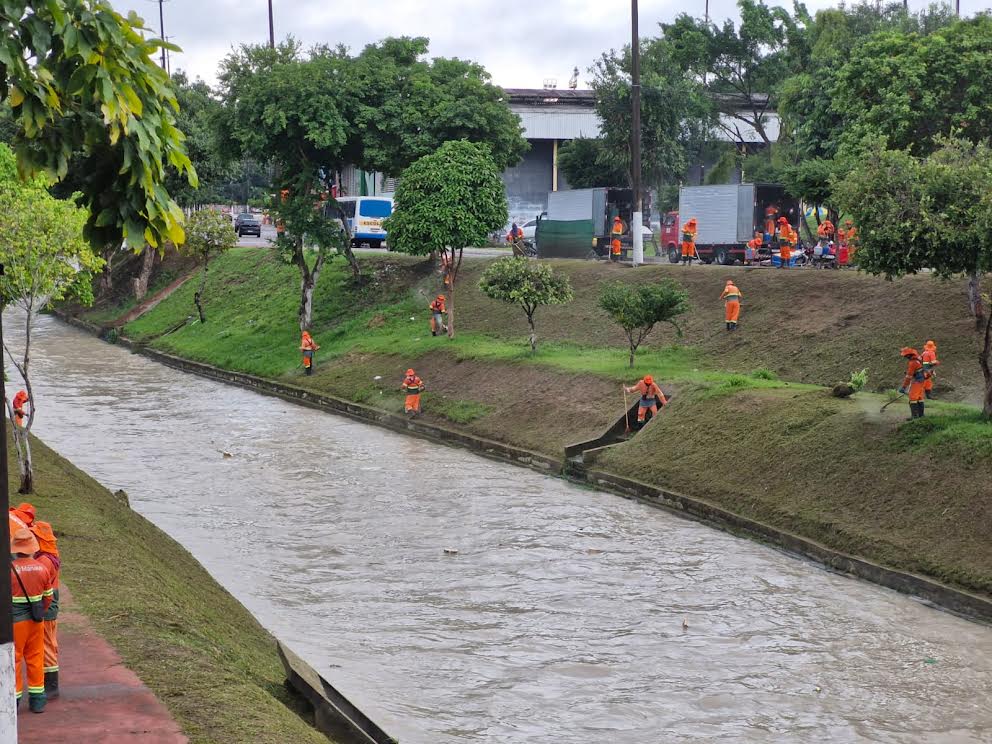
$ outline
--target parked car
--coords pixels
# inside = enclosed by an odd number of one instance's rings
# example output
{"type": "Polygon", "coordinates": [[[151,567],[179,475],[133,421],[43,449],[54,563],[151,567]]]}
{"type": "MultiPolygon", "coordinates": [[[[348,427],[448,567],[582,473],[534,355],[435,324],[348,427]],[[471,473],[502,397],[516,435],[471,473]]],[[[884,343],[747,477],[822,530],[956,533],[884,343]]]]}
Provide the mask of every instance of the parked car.
{"type": "Polygon", "coordinates": [[[236,216],[234,225],[236,233],[240,237],[244,235],[253,235],[261,237],[261,223],[255,215],[246,212],[241,213],[236,216]]]}

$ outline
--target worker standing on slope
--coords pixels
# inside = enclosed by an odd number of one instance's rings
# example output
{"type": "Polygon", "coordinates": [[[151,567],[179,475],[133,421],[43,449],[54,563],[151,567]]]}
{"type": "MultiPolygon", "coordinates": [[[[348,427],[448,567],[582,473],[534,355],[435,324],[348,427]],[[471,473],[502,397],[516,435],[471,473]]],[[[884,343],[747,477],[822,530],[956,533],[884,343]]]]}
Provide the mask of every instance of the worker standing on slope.
{"type": "Polygon", "coordinates": [[[726,329],[729,331],[736,331],[740,312],[740,302],[742,298],[742,294],[732,280],[727,280],[726,286],[720,298],[726,301],[726,329]]]}
{"type": "Polygon", "coordinates": [[[933,399],[932,393],[935,376],[935,368],[940,365],[937,355],[937,346],[933,340],[928,340],[925,345],[921,358],[924,370],[929,375],[925,382],[924,390],[926,399],[933,399]]]}
{"type": "Polygon", "coordinates": [[[23,428],[28,414],[25,408],[29,401],[28,393],[22,389],[16,393],[12,401],[12,407],[14,412],[15,424],[19,427],[23,428]]]}
{"type": "Polygon", "coordinates": [[[446,312],[446,298],[444,294],[439,294],[429,307],[431,314],[431,319],[430,324],[432,336],[437,336],[439,332],[447,332],[447,326],[443,319],[446,312]]]}
{"type": "Polygon", "coordinates": [[[698,233],[698,224],[696,218],[690,218],[685,224],[682,229],[682,233],[681,252],[683,265],[690,265],[693,259],[698,258],[696,250],[695,240],[698,233]]]}
{"type": "Polygon", "coordinates": [[[899,392],[908,395],[912,419],[924,417],[925,410],[925,384],[929,374],[924,369],[922,360],[917,350],[905,346],[900,353],[907,361],[907,372],[899,392]]]}
{"type": "Polygon", "coordinates": [[[16,700],[20,700],[23,693],[23,681],[22,662],[27,668],[29,703],[30,710],[35,713],[43,712],[47,702],[44,674],[44,636],[43,619],[52,601],[55,579],[47,565],[33,558],[39,549],[38,541],[28,528],[22,528],[11,536],[10,545],[11,562],[10,575],[15,654],[16,700]]]}
{"type": "Polygon", "coordinates": [[[312,375],[315,353],[320,347],[317,345],[308,331],[304,330],[302,333],[300,348],[303,355],[303,364],[306,375],[312,375]]]}
{"type": "Polygon", "coordinates": [[[420,396],[425,389],[425,383],[416,374],[412,368],[407,370],[401,388],[406,395],[405,402],[405,413],[409,415],[419,415],[421,412],[420,396]]]}
{"type": "Polygon", "coordinates": [[[641,397],[639,403],[637,421],[639,429],[645,424],[646,415],[649,411],[653,419],[657,414],[659,401],[662,406],[667,405],[667,400],[660,388],[654,381],[652,376],[646,375],[642,380],[630,387],[623,387],[627,393],[640,393],[641,397]]]}
{"type": "Polygon", "coordinates": [[[620,216],[616,215],[614,219],[611,231],[612,240],[611,241],[611,261],[620,261],[622,254],[622,235],[626,232],[626,228],[620,216]]]}

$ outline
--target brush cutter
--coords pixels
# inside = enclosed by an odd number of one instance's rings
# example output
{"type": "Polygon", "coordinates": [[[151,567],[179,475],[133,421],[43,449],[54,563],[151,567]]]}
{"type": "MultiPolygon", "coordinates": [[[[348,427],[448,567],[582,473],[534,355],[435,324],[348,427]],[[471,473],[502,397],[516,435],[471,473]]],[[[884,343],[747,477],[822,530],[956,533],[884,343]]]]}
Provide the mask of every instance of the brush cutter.
{"type": "Polygon", "coordinates": [[[880,413],[885,411],[889,406],[903,398],[907,394],[902,392],[895,398],[894,398],[884,405],[882,407],[880,410],[880,413]]]}
{"type": "Polygon", "coordinates": [[[630,408],[628,402],[626,390],[625,386],[621,385],[624,399],[625,421],[626,423],[625,434],[631,434],[630,415],[630,408]]]}

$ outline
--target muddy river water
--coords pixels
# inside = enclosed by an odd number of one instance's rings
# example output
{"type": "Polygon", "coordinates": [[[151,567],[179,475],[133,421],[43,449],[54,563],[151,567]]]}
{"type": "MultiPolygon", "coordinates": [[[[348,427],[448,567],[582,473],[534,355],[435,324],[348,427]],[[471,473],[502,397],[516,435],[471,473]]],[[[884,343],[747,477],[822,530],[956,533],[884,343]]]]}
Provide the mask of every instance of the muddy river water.
{"type": "Polygon", "coordinates": [[[556,742],[988,742],[992,741],[992,630],[925,606],[916,601],[651,508],[521,469],[180,373],[94,339],[51,319],[41,318],[35,343],[37,432],[45,441],[111,489],[125,488],[134,507],[184,545],[269,628],[405,744],[556,742]]]}

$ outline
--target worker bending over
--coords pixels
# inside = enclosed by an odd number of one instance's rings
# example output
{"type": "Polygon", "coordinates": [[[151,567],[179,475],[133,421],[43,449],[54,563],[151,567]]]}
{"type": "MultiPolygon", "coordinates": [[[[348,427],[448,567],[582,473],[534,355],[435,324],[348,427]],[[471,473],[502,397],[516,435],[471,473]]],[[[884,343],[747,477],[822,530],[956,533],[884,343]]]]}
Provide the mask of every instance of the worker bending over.
{"type": "Polygon", "coordinates": [[[409,415],[419,415],[421,412],[421,395],[425,388],[424,382],[416,374],[412,368],[407,370],[401,388],[406,395],[405,402],[405,413],[409,415]]]}
{"type": "Polygon", "coordinates": [[[933,340],[928,340],[924,347],[924,351],[921,356],[924,371],[929,374],[925,382],[924,389],[926,399],[933,399],[932,394],[935,376],[935,368],[941,364],[937,358],[937,346],[933,340]]]}
{"type": "Polygon", "coordinates": [[[524,257],[524,251],[523,247],[524,235],[523,230],[514,221],[506,237],[506,242],[510,244],[515,257],[524,257]]]}
{"type": "Polygon", "coordinates": [[[301,343],[300,347],[303,357],[303,364],[306,375],[312,375],[313,369],[315,351],[321,348],[315,342],[307,330],[303,330],[301,338],[301,343]]]}
{"type": "Polygon", "coordinates": [[[618,214],[614,219],[611,231],[612,240],[611,243],[611,260],[616,261],[620,261],[622,254],[622,236],[626,231],[626,227],[618,214]]]}
{"type": "Polygon", "coordinates": [[[740,313],[740,303],[742,298],[742,294],[732,280],[727,280],[725,288],[721,296],[725,301],[726,305],[726,329],[729,331],[736,331],[740,313]]]}
{"type": "Polygon", "coordinates": [[[905,346],[900,353],[907,361],[907,372],[899,392],[908,395],[911,414],[911,419],[924,417],[925,411],[925,383],[931,374],[924,370],[923,362],[917,350],[905,346]]]}
{"type": "Polygon", "coordinates": [[[682,232],[681,252],[682,262],[685,266],[691,264],[692,260],[698,258],[695,241],[698,233],[698,224],[696,218],[690,218],[683,227],[682,232]]]}
{"type": "Polygon", "coordinates": [[[429,307],[431,314],[431,319],[430,324],[432,336],[437,336],[439,332],[447,332],[447,326],[444,321],[444,317],[446,313],[446,298],[444,294],[439,294],[429,307]]]}
{"type": "Polygon", "coordinates": [[[44,633],[43,620],[52,602],[55,579],[48,566],[34,558],[39,549],[38,541],[28,528],[23,528],[16,531],[10,538],[10,579],[15,653],[16,699],[20,700],[23,694],[23,679],[22,662],[27,671],[29,708],[33,713],[43,713],[47,701],[44,673],[44,633]]]}
{"type": "Polygon", "coordinates": [[[623,388],[628,393],[638,392],[640,396],[637,419],[638,429],[644,425],[647,413],[651,413],[652,418],[657,415],[659,401],[662,406],[667,405],[667,400],[660,388],[654,381],[652,376],[647,375],[633,386],[623,388]]]}
{"type": "Polygon", "coordinates": [[[753,238],[747,242],[745,249],[745,254],[744,265],[748,266],[755,262],[760,262],[760,250],[764,243],[764,239],[763,234],[759,232],[755,232],[753,238]]]}
{"type": "Polygon", "coordinates": [[[23,389],[16,393],[12,401],[12,406],[14,413],[14,419],[16,426],[23,428],[25,425],[25,421],[28,415],[25,407],[29,401],[29,397],[27,391],[23,389]]]}

